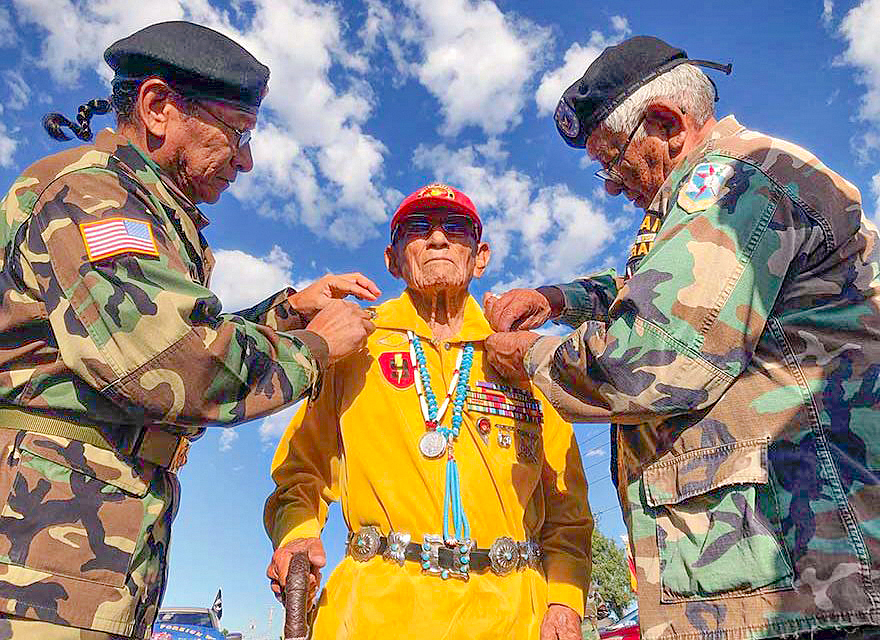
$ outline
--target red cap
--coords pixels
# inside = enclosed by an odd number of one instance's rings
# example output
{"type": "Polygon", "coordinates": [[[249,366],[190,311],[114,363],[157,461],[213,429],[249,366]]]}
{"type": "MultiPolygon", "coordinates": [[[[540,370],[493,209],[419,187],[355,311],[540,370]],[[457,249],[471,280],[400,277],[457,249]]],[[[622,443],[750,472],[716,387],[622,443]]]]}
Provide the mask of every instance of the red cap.
{"type": "Polygon", "coordinates": [[[391,222],[392,233],[403,218],[410,214],[426,208],[444,207],[466,215],[476,224],[477,238],[481,238],[482,228],[482,223],[476,208],[468,196],[453,187],[440,183],[432,183],[421,188],[412,193],[403,200],[396,211],[391,222]]]}

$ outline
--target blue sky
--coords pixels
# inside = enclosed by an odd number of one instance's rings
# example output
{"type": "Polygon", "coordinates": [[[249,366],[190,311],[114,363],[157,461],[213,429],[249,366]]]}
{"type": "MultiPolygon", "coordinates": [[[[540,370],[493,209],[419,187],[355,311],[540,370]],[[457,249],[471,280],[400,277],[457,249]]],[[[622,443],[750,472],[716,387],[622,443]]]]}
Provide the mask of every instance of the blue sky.
{"type": "MultiPolygon", "coordinates": [[[[257,167],[205,212],[213,221],[206,233],[219,258],[213,286],[229,310],[245,307],[289,283],[301,285],[327,272],[362,271],[376,280],[387,298],[398,294],[402,286],[386,274],[381,256],[390,212],[404,195],[435,178],[465,189],[480,209],[494,253],[492,267],[473,292],[562,281],[608,266],[621,267],[640,215],[622,201],[604,197],[591,173],[597,168],[561,141],[552,123],[552,110],[562,90],[581,74],[602,48],[630,35],[653,34],[687,50],[690,56],[734,64],[732,77],[713,75],[719,89],[718,115],[733,113],[747,126],[803,145],[861,189],[867,214],[877,219],[880,181],[880,0],[857,3],[810,0],[750,3],[470,0],[231,0],[171,0],[131,1],[1,0],[0,5],[0,183],[8,186],[22,167],[63,146],[44,135],[39,118],[50,109],[73,116],[81,101],[107,94],[109,73],[100,56],[107,44],[153,22],[184,17],[211,26],[241,41],[272,69],[269,91],[252,146],[257,167]]],[[[209,606],[218,587],[224,588],[226,626],[257,638],[268,633],[268,613],[274,604],[273,638],[280,632],[280,610],[268,590],[263,571],[272,551],[261,526],[262,503],[272,487],[267,473],[274,447],[290,413],[228,430],[212,429],[193,449],[181,476],[183,496],[174,535],[166,604],[209,606]]],[[[624,531],[608,476],[607,425],[576,425],[600,530],[617,539],[624,531]]],[[[341,556],[343,524],[335,510],[324,534],[332,566],[341,556]]],[[[96,119],[93,127],[110,126],[111,119],[96,119]]]]}

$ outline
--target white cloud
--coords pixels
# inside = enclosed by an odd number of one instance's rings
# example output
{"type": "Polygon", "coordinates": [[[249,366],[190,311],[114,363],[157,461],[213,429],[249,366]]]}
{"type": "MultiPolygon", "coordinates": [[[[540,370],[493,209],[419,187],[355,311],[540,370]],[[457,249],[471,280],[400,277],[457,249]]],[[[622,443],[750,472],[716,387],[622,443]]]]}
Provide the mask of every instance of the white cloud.
{"type": "Polygon", "coordinates": [[[584,454],[584,457],[593,457],[602,456],[606,454],[605,449],[600,447],[601,448],[595,448],[590,450],[584,454]]]}
{"type": "Polygon", "coordinates": [[[872,177],[871,189],[875,199],[875,205],[873,215],[875,222],[880,226],[880,171],[872,177]]]}
{"type": "Polygon", "coordinates": [[[11,137],[5,125],[0,121],[0,166],[5,167],[9,167],[13,165],[14,158],[13,157],[15,151],[19,144],[19,141],[11,137]]]}
{"type": "Polygon", "coordinates": [[[859,115],[862,119],[872,121],[876,123],[880,122],[880,40],[877,36],[880,31],[880,0],[866,0],[848,12],[841,22],[840,31],[846,40],[848,47],[842,57],[844,62],[856,67],[860,73],[859,81],[866,86],[866,92],[861,101],[859,115]]]}
{"type": "Polygon", "coordinates": [[[6,8],[0,7],[0,47],[10,46],[15,43],[16,39],[15,29],[12,24],[10,13],[6,8]]]}
{"type": "Polygon", "coordinates": [[[268,445],[273,445],[278,442],[286,430],[289,424],[303,402],[299,402],[291,406],[265,418],[259,428],[260,437],[262,442],[268,445]]]}
{"type": "Polygon", "coordinates": [[[551,39],[549,30],[513,13],[504,13],[491,0],[402,0],[408,11],[397,13],[390,10],[378,0],[369,0],[370,11],[364,33],[368,45],[375,43],[379,33],[383,35],[400,74],[416,78],[440,103],[443,119],[439,130],[445,135],[455,135],[467,126],[476,126],[489,135],[500,134],[519,123],[531,79],[541,66],[551,39]]]}
{"type": "Polygon", "coordinates": [[[621,16],[611,17],[612,34],[606,35],[598,31],[592,31],[588,43],[584,46],[578,43],[573,43],[565,53],[562,66],[544,74],[535,95],[539,113],[545,115],[553,113],[562,94],[574,81],[582,76],[587,68],[602,52],[605,48],[618,43],[627,37],[631,32],[626,18],[621,16]]]}
{"type": "Polygon", "coordinates": [[[823,9],[821,17],[823,25],[827,28],[831,27],[833,20],[833,10],[834,4],[833,0],[823,0],[823,9]]]}
{"type": "Polygon", "coordinates": [[[385,145],[362,130],[374,107],[374,98],[368,85],[357,75],[368,70],[367,59],[342,38],[343,23],[337,5],[309,0],[253,0],[253,14],[241,29],[234,27],[230,13],[216,8],[207,0],[154,0],[142,3],[75,0],[13,0],[20,20],[38,25],[46,31],[38,64],[48,69],[57,83],[75,85],[84,71],[94,70],[107,80],[111,75],[101,56],[104,46],[151,23],[172,19],[187,18],[218,30],[242,44],[273,71],[252,147],[256,163],[255,171],[241,177],[230,192],[253,210],[281,219],[304,224],[315,233],[354,247],[376,234],[375,227],[385,221],[388,209],[399,200],[402,194],[385,186],[383,176],[385,145]],[[344,70],[330,80],[331,70],[344,70]]]}
{"type": "Polygon", "coordinates": [[[276,244],[267,256],[259,258],[239,250],[219,250],[215,252],[216,263],[211,280],[211,288],[223,304],[224,310],[235,311],[252,306],[293,283],[292,262],[286,253],[276,244]]]}
{"type": "Polygon", "coordinates": [[[239,438],[239,434],[235,428],[222,428],[219,439],[219,450],[222,452],[230,451],[234,442],[239,438]]]}
{"type": "Polygon", "coordinates": [[[495,289],[560,282],[575,277],[601,253],[621,224],[608,218],[598,202],[575,195],[566,185],[539,186],[526,174],[506,167],[506,155],[496,140],[485,145],[467,146],[457,150],[450,150],[444,145],[418,147],[414,154],[414,163],[417,167],[433,171],[438,180],[448,181],[466,192],[474,201],[484,220],[485,237],[493,249],[490,273],[503,273],[505,281],[495,289]],[[525,263],[515,268],[509,263],[514,255],[525,263]]]}
{"type": "Polygon", "coordinates": [[[5,102],[6,107],[17,110],[23,108],[28,105],[32,93],[30,88],[20,73],[15,70],[6,70],[2,74],[9,90],[9,94],[5,102]]]}

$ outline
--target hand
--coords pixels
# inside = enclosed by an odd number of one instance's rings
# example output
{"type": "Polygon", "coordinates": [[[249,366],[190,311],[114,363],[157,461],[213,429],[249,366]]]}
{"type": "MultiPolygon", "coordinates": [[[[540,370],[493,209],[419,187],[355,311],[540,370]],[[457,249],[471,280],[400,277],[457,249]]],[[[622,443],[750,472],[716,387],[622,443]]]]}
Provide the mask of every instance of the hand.
{"type": "Polygon", "coordinates": [[[547,298],[535,289],[514,289],[503,294],[499,297],[487,292],[484,296],[483,301],[484,312],[492,328],[501,332],[532,329],[542,326],[552,315],[551,305],[547,298]]]}
{"type": "Polygon", "coordinates": [[[352,301],[338,300],[331,300],[309,323],[305,328],[323,337],[329,348],[329,361],[333,363],[346,356],[364,347],[368,337],[375,329],[368,312],[352,301]]]}
{"type": "Polygon", "coordinates": [[[523,360],[527,352],[540,336],[536,333],[524,331],[496,333],[485,339],[486,352],[488,361],[498,372],[501,376],[510,381],[521,382],[528,380],[528,375],[525,370],[523,360]]]}
{"type": "Polygon", "coordinates": [[[540,632],[540,640],[581,640],[581,618],[575,611],[566,605],[556,604],[550,604],[543,620],[540,632]]]}
{"type": "Polygon", "coordinates": [[[320,538],[296,538],[275,551],[268,567],[266,574],[270,581],[271,588],[276,597],[281,601],[284,587],[286,583],[290,559],[295,552],[306,550],[311,567],[309,578],[309,593],[307,601],[313,603],[321,577],[320,569],[326,565],[326,555],[320,538]]]}
{"type": "Polygon", "coordinates": [[[344,298],[349,295],[353,295],[359,299],[373,301],[377,300],[381,293],[377,286],[368,278],[359,273],[338,274],[329,274],[320,278],[304,289],[290,296],[288,300],[294,309],[310,320],[332,300],[344,298]]]}

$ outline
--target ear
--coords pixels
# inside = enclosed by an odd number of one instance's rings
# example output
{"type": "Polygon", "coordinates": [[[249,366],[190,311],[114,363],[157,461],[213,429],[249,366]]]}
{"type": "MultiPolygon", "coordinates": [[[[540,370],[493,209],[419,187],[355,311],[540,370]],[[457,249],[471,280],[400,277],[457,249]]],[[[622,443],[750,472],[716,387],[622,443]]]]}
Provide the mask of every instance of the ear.
{"type": "Polygon", "coordinates": [[[139,88],[136,109],[138,117],[148,134],[160,138],[165,137],[169,121],[170,109],[175,108],[172,102],[173,98],[173,93],[166,83],[157,78],[152,78],[143,82],[139,88]]]}
{"type": "Polygon", "coordinates": [[[482,276],[488,266],[491,256],[491,250],[488,244],[484,242],[480,242],[476,249],[475,263],[473,276],[478,278],[482,276]]]}
{"type": "Polygon", "coordinates": [[[688,134],[688,124],[681,108],[670,102],[663,100],[657,100],[648,105],[645,110],[645,130],[648,135],[660,138],[668,144],[670,157],[674,158],[680,153],[688,134]]]}
{"type": "Polygon", "coordinates": [[[400,271],[397,261],[395,249],[393,245],[387,245],[384,251],[384,256],[386,267],[391,275],[395,278],[401,278],[400,271]]]}

